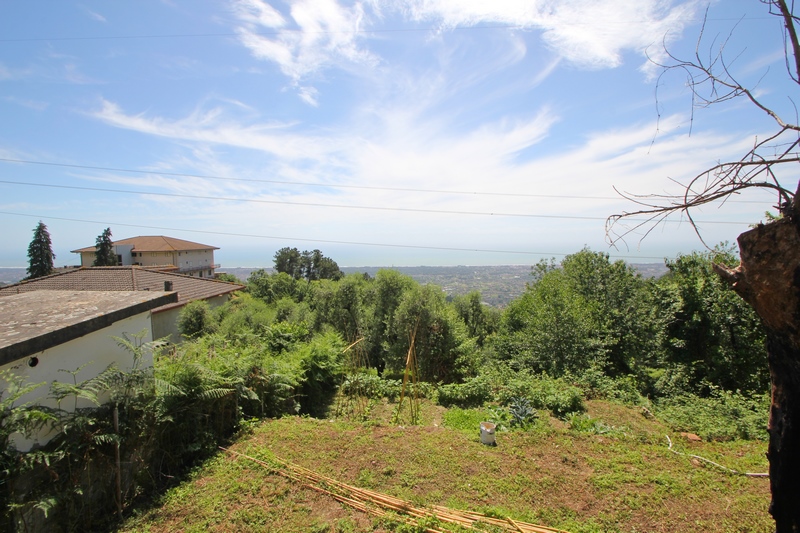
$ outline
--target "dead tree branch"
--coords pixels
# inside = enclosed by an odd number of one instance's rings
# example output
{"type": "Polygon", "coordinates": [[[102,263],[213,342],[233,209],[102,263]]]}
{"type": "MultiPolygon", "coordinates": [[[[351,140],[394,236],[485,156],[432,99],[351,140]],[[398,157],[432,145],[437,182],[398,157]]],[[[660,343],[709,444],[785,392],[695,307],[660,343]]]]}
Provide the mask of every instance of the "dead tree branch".
{"type": "MultiPolygon", "coordinates": [[[[717,40],[713,40],[708,58],[702,55],[703,43],[706,32],[706,17],[700,32],[693,59],[683,61],[665,49],[668,63],[656,63],[663,69],[661,76],[669,72],[680,71],[685,73],[692,100],[692,109],[718,104],[742,97],[772,118],[778,128],[775,132],[760,140],[754,140],[753,147],[738,160],[721,162],[695,175],[685,182],[673,181],[679,188],[675,194],[639,194],[617,190],[619,195],[642,208],[612,215],[607,220],[606,227],[607,241],[615,246],[637,232],[641,240],[670,215],[679,214],[690,224],[702,242],[702,235],[691,214],[695,208],[715,202],[723,203],[733,195],[739,195],[753,189],[766,189],[775,192],[775,209],[782,215],[800,218],[799,191],[785,188],[776,174],[778,168],[800,163],[800,125],[787,121],[777,111],[760,100],[752,87],[747,87],[738,81],[730,69],[737,59],[726,63],[724,55],[733,31],[715,48],[717,40]],[[623,224],[630,217],[645,218],[632,225],[623,224]]],[[[800,85],[800,43],[795,26],[800,19],[792,13],[793,6],[787,5],[786,0],[760,0],[769,6],[771,14],[781,18],[784,28],[784,38],[788,43],[786,54],[787,66],[793,63],[795,68],[789,68],[789,76],[800,85]]]]}

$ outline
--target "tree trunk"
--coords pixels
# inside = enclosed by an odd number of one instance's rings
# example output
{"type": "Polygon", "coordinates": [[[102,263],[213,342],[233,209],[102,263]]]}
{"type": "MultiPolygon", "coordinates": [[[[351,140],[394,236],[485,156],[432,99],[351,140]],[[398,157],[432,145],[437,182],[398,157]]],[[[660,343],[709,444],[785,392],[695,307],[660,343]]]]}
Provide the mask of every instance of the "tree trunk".
{"type": "Polygon", "coordinates": [[[772,498],[770,512],[775,520],[777,533],[800,532],[800,233],[796,222],[791,217],[758,227],[740,235],[738,239],[741,261],[737,268],[731,269],[715,264],[715,270],[730,283],[736,292],[753,307],[762,320],[767,332],[768,361],[772,385],[771,405],[768,430],[769,434],[768,458],[772,498]]]}

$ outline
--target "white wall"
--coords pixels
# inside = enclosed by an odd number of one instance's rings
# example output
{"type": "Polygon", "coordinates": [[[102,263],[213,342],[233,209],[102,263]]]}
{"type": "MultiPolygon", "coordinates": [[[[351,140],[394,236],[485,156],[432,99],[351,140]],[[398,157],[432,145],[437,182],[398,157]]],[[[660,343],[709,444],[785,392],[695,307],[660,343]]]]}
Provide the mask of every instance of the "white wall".
{"type": "Polygon", "coordinates": [[[133,245],[114,245],[114,249],[116,254],[121,257],[122,261],[119,265],[127,266],[131,265],[135,262],[132,253],[133,245]]]}
{"type": "MultiPolygon", "coordinates": [[[[110,326],[38,353],[30,355],[38,358],[38,363],[34,368],[28,365],[30,357],[2,366],[0,370],[11,369],[16,375],[24,376],[29,383],[46,383],[19,400],[18,405],[27,402],[34,402],[43,406],[60,407],[55,401],[48,397],[50,384],[54,381],[73,383],[73,375],[59,370],[74,371],[83,366],[75,377],[79,383],[96,376],[113,363],[122,370],[131,370],[134,355],[118,346],[113,336],[122,337],[126,334],[130,340],[133,335],[146,330],[142,343],[153,340],[151,325],[151,313],[148,311],[114,323],[110,326]]],[[[19,451],[27,451],[36,444],[46,444],[55,434],[54,428],[43,428],[38,434],[27,438],[18,434],[12,435],[12,440],[19,451]]],[[[72,397],[62,401],[61,408],[70,411],[74,410],[76,403],[72,397]]],[[[141,367],[153,366],[152,354],[147,353],[141,367]]],[[[94,406],[89,400],[78,399],[77,408],[94,406]]]]}

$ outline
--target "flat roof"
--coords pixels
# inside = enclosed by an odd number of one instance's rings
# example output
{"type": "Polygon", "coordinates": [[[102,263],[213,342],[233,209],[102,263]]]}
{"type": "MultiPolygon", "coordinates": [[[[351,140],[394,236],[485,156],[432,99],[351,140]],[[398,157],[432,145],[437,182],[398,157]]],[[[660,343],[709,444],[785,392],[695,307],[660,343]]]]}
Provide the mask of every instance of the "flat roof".
{"type": "Polygon", "coordinates": [[[119,321],[176,301],[178,295],[174,292],[127,291],[69,291],[52,290],[28,292],[0,297],[0,366],[10,363],[107,327],[119,321]]]}

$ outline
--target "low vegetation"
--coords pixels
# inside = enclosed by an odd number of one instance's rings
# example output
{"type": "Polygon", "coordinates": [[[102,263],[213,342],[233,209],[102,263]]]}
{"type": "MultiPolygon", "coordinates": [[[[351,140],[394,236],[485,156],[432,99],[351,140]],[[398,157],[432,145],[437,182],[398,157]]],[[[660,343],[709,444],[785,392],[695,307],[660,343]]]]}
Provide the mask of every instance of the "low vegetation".
{"type": "MultiPolygon", "coordinates": [[[[653,531],[767,532],[774,528],[767,512],[769,500],[768,480],[734,475],[668,451],[665,433],[674,435],[675,449],[706,457],[742,471],[762,471],[767,467],[762,441],[688,442],[659,421],[646,419],[638,409],[602,400],[587,401],[587,411],[568,422],[542,414],[526,429],[507,428],[498,432],[496,448],[480,444],[477,424],[495,414],[488,408],[446,409],[423,401],[419,426],[400,426],[391,423],[394,405],[380,402],[374,406],[368,423],[349,419],[324,420],[292,416],[270,420],[249,428],[230,449],[268,462],[276,457],[346,483],[402,499],[418,507],[442,506],[563,529],[575,533],[653,531]]],[[[212,531],[350,532],[421,531],[390,520],[371,517],[249,461],[220,451],[180,485],[164,494],[155,506],[137,511],[120,529],[125,532],[212,531]]]]}
{"type": "Polygon", "coordinates": [[[162,494],[162,510],[144,511],[125,527],[131,530],[405,531],[408,526],[374,519],[220,453],[218,446],[237,438],[234,450],[261,458],[271,453],[353,485],[379,491],[423,505],[446,505],[574,531],[767,531],[768,481],[733,475],[668,451],[665,435],[694,434],[699,442],[676,438],[676,446],[741,471],[766,470],[765,450],[768,378],[763,333],[753,312],[711,272],[711,261],[734,262],[731,252],[722,246],[713,253],[682,256],[666,263],[670,274],[657,280],[643,279],[622,262],[611,263],[605,254],[582,250],[560,263],[543,262],[534,267],[527,291],[502,312],[483,304],[479,292],[448,299],[439,289],[386,269],[373,276],[342,274],[325,256],[284,249],[280,257],[308,257],[312,267],[273,273],[253,271],[246,291],[216,310],[197,303],[185,308],[178,322],[189,342],[170,348],[123,339],[135,359],[142,350],[155,350],[155,368],[125,373],[110,368],[105,375],[50,392],[65,399],[109,396],[113,401],[91,410],[49,411],[16,402],[27,385],[8,375],[0,376],[9,385],[0,392],[2,491],[7,525],[20,531],[45,516],[69,530],[108,529],[154,494],[162,494]],[[58,424],[64,431],[46,447],[25,455],[14,450],[11,436],[44,424],[58,424]],[[477,444],[477,424],[492,420],[499,428],[497,449],[477,444]],[[115,447],[119,447],[124,468],[114,467],[115,447]],[[112,487],[117,477],[124,481],[118,497],[112,487]],[[183,477],[205,460],[205,468],[183,477]]]}

